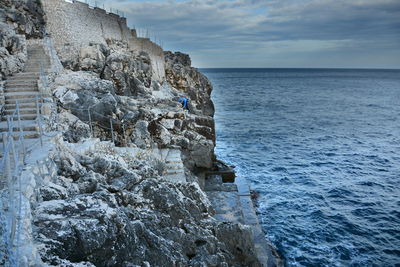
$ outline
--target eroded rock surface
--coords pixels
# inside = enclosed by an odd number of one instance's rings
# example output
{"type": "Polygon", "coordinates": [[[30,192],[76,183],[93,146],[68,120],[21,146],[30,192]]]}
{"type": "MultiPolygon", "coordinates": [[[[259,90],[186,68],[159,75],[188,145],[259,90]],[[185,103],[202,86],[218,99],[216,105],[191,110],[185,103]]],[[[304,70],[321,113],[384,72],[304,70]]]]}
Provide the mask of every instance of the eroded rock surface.
{"type": "Polygon", "coordinates": [[[210,116],[214,116],[214,106],[211,100],[210,96],[212,89],[212,85],[207,77],[191,66],[191,60],[188,55],[179,52],[173,53],[169,51],[165,52],[166,68],[166,77],[168,82],[175,88],[186,93],[194,103],[193,107],[198,110],[200,110],[203,115],[210,116]]]}
{"type": "Polygon", "coordinates": [[[0,18],[14,29],[17,34],[26,36],[27,39],[32,39],[43,38],[45,33],[45,18],[41,3],[39,0],[0,0],[0,18]]]}
{"type": "Polygon", "coordinates": [[[41,253],[45,264],[58,265],[66,262],[75,263],[88,263],[98,266],[128,266],[148,264],[152,266],[259,266],[255,258],[250,229],[241,225],[217,222],[212,218],[213,210],[206,196],[196,183],[173,183],[162,180],[162,163],[147,150],[141,150],[137,153],[121,153],[110,144],[102,143],[94,150],[84,154],[78,154],[63,144],[59,144],[57,153],[54,159],[58,167],[58,174],[48,183],[40,188],[37,198],[41,200],[33,211],[36,240],[42,244],[41,253]]]}

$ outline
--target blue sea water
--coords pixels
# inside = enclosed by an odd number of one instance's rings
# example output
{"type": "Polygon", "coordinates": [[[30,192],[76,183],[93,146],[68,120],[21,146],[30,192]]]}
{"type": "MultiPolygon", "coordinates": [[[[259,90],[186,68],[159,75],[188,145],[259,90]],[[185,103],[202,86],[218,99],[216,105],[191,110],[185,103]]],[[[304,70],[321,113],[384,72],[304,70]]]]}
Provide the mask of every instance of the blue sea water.
{"type": "Polygon", "coordinates": [[[268,238],[282,254],[288,266],[400,266],[400,70],[288,69],[202,69],[214,85],[213,98],[216,107],[217,143],[216,151],[219,158],[236,166],[238,175],[246,178],[253,188],[260,193],[258,211],[268,238]]]}

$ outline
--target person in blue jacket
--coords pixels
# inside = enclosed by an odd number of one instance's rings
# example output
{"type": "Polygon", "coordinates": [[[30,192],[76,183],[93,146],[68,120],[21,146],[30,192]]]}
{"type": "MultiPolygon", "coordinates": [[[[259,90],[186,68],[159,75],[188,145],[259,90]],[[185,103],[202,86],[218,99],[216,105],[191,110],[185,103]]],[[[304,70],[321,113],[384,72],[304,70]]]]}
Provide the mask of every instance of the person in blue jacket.
{"type": "Polygon", "coordinates": [[[182,103],[182,107],[187,110],[189,110],[188,103],[188,99],[184,97],[180,97],[178,101],[181,105],[182,103]]]}

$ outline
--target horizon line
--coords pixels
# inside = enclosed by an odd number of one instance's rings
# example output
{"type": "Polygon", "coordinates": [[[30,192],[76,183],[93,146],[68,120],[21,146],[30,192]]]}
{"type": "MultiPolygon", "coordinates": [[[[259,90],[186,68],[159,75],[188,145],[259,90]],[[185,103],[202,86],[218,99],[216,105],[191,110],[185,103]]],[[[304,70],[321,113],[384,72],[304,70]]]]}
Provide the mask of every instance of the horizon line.
{"type": "Polygon", "coordinates": [[[196,67],[194,68],[201,69],[318,69],[337,70],[400,70],[400,66],[399,68],[376,68],[356,67],[308,67],[196,67]]]}

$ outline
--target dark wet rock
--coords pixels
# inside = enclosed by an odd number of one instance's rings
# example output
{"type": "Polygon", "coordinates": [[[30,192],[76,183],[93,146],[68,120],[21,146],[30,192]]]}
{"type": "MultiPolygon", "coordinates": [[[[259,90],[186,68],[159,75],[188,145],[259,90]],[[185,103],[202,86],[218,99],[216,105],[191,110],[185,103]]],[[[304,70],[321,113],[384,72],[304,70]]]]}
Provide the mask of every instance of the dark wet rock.
{"type": "Polygon", "coordinates": [[[254,250],[252,249],[253,245],[252,233],[250,228],[246,226],[239,224],[226,223],[222,223],[218,226],[216,234],[217,238],[223,242],[226,246],[228,250],[234,252],[234,261],[243,264],[243,266],[261,266],[255,256],[254,250]],[[232,233],[237,233],[233,235],[232,233]],[[252,255],[252,257],[248,256],[252,255]]]}
{"type": "Polygon", "coordinates": [[[45,33],[45,19],[44,12],[41,5],[41,2],[37,0],[0,0],[0,18],[4,17],[6,23],[10,25],[17,34],[24,35],[28,39],[34,39],[43,38],[45,33]]]}
{"type": "Polygon", "coordinates": [[[21,71],[24,67],[27,58],[26,43],[25,37],[21,35],[17,35],[13,29],[7,25],[0,23],[0,80],[4,79],[8,76],[21,71]]]}

